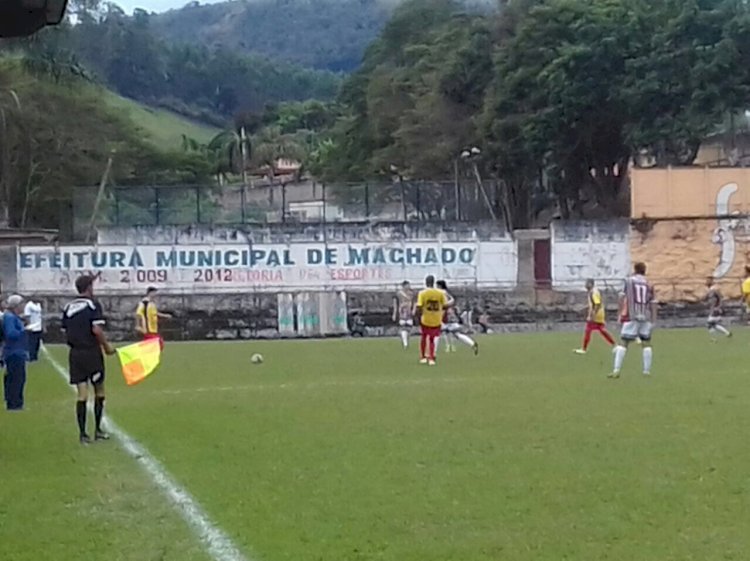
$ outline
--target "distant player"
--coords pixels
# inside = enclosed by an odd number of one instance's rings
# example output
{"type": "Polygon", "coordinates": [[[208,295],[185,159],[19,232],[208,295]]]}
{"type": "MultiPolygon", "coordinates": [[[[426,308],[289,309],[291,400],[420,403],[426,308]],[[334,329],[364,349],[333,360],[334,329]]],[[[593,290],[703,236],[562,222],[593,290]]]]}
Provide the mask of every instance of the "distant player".
{"type": "Polygon", "coordinates": [[[586,354],[591,338],[593,332],[598,332],[611,346],[615,346],[615,341],[607,330],[606,325],[605,310],[601,293],[596,287],[593,279],[588,279],[585,286],[587,291],[588,301],[588,310],[582,348],[576,350],[576,354],[586,354]]]}
{"type": "Polygon", "coordinates": [[[394,297],[393,312],[393,321],[398,323],[402,342],[404,349],[408,348],[410,332],[413,327],[414,301],[415,296],[409,281],[404,281],[394,297]]]}
{"type": "Polygon", "coordinates": [[[718,333],[728,337],[732,336],[731,332],[722,325],[723,315],[722,305],[723,301],[721,293],[713,278],[710,276],[707,280],[707,285],[708,291],[706,296],[706,300],[708,307],[708,313],[707,326],[710,334],[713,341],[716,342],[718,333]]]}
{"type": "Polygon", "coordinates": [[[69,351],[69,365],[70,383],[76,386],[77,392],[76,412],[81,444],[89,444],[91,440],[86,431],[86,418],[89,383],[94,387],[95,436],[96,440],[108,440],[109,436],[101,429],[105,397],[104,385],[105,375],[105,365],[102,351],[109,355],[115,354],[115,350],[108,341],[103,330],[105,322],[101,305],[94,298],[93,290],[94,278],[90,276],[81,276],[76,281],[76,287],[79,297],[68,303],[64,309],[62,319],[62,328],[65,332],[69,351]]]}
{"type": "Polygon", "coordinates": [[[653,352],[651,344],[652,332],[657,313],[657,307],[653,288],[646,278],[646,264],[639,262],[634,265],[634,274],[625,281],[624,288],[620,296],[620,309],[625,310],[621,334],[621,344],[615,347],[613,372],[608,377],[613,378],[619,378],[622,366],[629,344],[633,341],[640,339],[643,349],[643,374],[647,376],[651,374],[653,352]]]}
{"type": "Polygon", "coordinates": [[[750,317],[750,266],[745,266],[745,277],[742,283],[741,289],[746,318],[750,317]]]}
{"type": "Polygon", "coordinates": [[[435,354],[436,342],[440,335],[444,311],[448,305],[448,297],[445,292],[435,287],[435,276],[429,275],[425,280],[426,288],[419,292],[415,312],[419,314],[421,331],[421,342],[420,347],[422,364],[435,365],[436,358],[435,354]]]}
{"type": "Polygon", "coordinates": [[[449,306],[444,313],[442,331],[446,346],[446,352],[455,352],[456,349],[455,340],[460,341],[473,349],[476,356],[479,350],[479,344],[462,332],[462,328],[456,307],[455,300],[448,289],[446,281],[441,280],[437,282],[437,287],[445,292],[448,297],[449,306]]]}
{"type": "Polygon", "coordinates": [[[136,312],[136,330],[143,336],[144,340],[150,340],[155,339],[159,341],[160,346],[163,351],[164,343],[163,339],[159,333],[159,318],[167,319],[172,317],[171,315],[159,312],[157,306],[156,301],[157,289],[154,287],[149,287],[145,296],[138,305],[136,312]]]}

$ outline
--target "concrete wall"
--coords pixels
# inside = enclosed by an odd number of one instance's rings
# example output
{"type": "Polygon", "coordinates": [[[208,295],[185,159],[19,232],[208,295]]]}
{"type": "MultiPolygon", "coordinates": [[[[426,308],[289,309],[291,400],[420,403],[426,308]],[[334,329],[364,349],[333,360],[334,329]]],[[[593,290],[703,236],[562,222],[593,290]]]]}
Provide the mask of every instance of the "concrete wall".
{"type": "Polygon", "coordinates": [[[718,280],[726,297],[736,298],[740,297],[740,285],[746,265],[750,264],[750,169],[745,168],[675,169],[633,170],[633,220],[630,239],[630,253],[633,261],[643,261],[649,266],[649,276],[654,283],[660,300],[672,302],[698,302],[706,295],[706,278],[710,276],[718,280]]]}
{"type": "Polygon", "coordinates": [[[595,279],[601,287],[619,287],[630,270],[629,225],[627,219],[595,222],[565,222],[557,221],[552,224],[552,272],[554,289],[568,291],[580,291],[588,278],[595,279]]]}
{"type": "MultiPolygon", "coordinates": [[[[726,278],[736,293],[735,279],[747,259],[739,241],[747,229],[741,220],[724,225],[723,232],[733,232],[732,242],[718,233],[716,219],[699,221],[635,221],[631,228],[626,221],[555,223],[550,231],[519,232],[515,239],[515,282],[511,285],[483,286],[469,285],[455,287],[461,305],[490,310],[493,323],[520,329],[546,329],[564,324],[579,325],[586,302],[581,286],[586,278],[594,277],[605,291],[611,321],[615,316],[616,289],[630,267],[630,258],[648,261],[664,308],[661,315],[671,322],[695,323],[695,318],[703,315],[702,306],[695,304],[701,296],[702,277],[729,263],[730,247],[735,247],[726,278]],[[551,237],[552,290],[539,287],[534,278],[534,240],[551,237]]],[[[98,244],[127,246],[165,244],[180,247],[205,244],[217,246],[310,243],[334,244],[379,243],[412,240],[479,243],[508,242],[508,236],[490,223],[456,224],[377,223],[367,224],[245,226],[241,228],[184,228],[170,227],[100,230],[98,244]]],[[[161,308],[175,312],[175,320],[162,324],[166,337],[173,340],[272,337],[277,334],[277,291],[262,291],[251,286],[227,291],[207,291],[195,284],[192,289],[161,295],[161,308]]],[[[391,318],[392,296],[396,281],[365,291],[358,282],[346,288],[348,311],[361,311],[369,325],[384,333],[393,329],[391,318]]],[[[136,286],[100,297],[108,317],[110,331],[117,340],[134,337],[134,310],[144,287],[136,286]]],[[[42,295],[49,318],[49,335],[52,341],[60,337],[58,312],[72,295],[72,281],[76,271],[71,271],[69,282],[62,282],[42,295]]],[[[16,248],[0,248],[0,275],[5,293],[18,289],[16,248]]],[[[26,292],[40,292],[31,284],[26,292]]]]}

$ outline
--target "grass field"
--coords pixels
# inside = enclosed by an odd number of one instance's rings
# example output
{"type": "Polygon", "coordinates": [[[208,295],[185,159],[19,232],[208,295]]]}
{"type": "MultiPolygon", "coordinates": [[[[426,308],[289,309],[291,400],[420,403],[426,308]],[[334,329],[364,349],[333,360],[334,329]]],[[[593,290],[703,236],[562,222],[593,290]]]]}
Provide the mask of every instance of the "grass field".
{"type": "Polygon", "coordinates": [[[147,136],[151,142],[162,148],[177,150],[181,150],[183,134],[202,143],[208,143],[220,130],[214,127],[192,121],[168,110],[152,108],[129,99],[121,97],[105,90],[105,94],[108,105],[119,110],[128,112],[135,123],[147,136]]]}
{"type": "MultiPolygon", "coordinates": [[[[121,428],[135,438],[191,493],[250,561],[457,561],[744,560],[750,551],[747,513],[750,496],[750,386],[748,330],[714,346],[698,330],[658,332],[653,378],[640,376],[640,349],[631,349],[622,380],[607,380],[611,356],[600,340],[584,358],[570,352],[579,342],[576,334],[505,335],[481,339],[482,353],[476,358],[464,347],[432,368],[416,364],[414,348],[404,354],[395,339],[363,340],[172,344],[167,346],[161,371],[139,386],[126,389],[114,366],[110,369],[108,411],[121,428]],[[263,352],[266,362],[258,367],[248,363],[251,352],[263,352]]],[[[50,559],[146,561],[210,560],[202,545],[141,468],[114,441],[81,449],[77,443],[71,393],[47,362],[30,367],[26,412],[13,414],[0,412],[0,541],[3,561],[50,559]]],[[[64,362],[64,349],[53,348],[53,357],[64,362]]]]}

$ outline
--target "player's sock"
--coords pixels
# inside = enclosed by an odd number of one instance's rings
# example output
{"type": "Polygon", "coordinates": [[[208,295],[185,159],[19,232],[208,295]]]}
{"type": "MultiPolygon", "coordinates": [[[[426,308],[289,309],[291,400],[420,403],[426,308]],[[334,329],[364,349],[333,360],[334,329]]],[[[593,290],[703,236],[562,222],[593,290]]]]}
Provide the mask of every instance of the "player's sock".
{"type": "Polygon", "coordinates": [[[583,351],[587,351],[591,338],[591,330],[587,327],[584,334],[584,337],[582,345],[582,349],[583,351]]]}
{"type": "Polygon", "coordinates": [[[80,401],[80,400],[76,402],[76,412],[77,420],[79,428],[80,435],[86,435],[86,413],[87,405],[86,401],[80,401]]]}
{"type": "Polygon", "coordinates": [[[621,370],[625,357],[627,350],[627,348],[621,345],[620,345],[615,348],[614,361],[614,367],[613,372],[617,374],[621,370]]]}
{"type": "Polygon", "coordinates": [[[429,342],[429,359],[433,361],[435,360],[436,356],[437,340],[440,338],[434,337],[430,337],[428,338],[429,342]]]}
{"type": "Polygon", "coordinates": [[[95,399],[94,408],[96,428],[96,432],[101,432],[101,423],[103,415],[105,397],[96,397],[95,399]]]}
{"type": "Polygon", "coordinates": [[[653,356],[653,352],[652,347],[643,347],[643,374],[650,374],[652,365],[653,356]]]}
{"type": "Polygon", "coordinates": [[[427,357],[426,352],[427,342],[427,338],[426,334],[423,333],[421,336],[420,343],[420,349],[422,359],[427,357]]]}
{"type": "Polygon", "coordinates": [[[724,326],[720,325],[716,325],[715,328],[716,330],[726,336],[728,336],[731,334],[730,333],[724,326]]]}
{"type": "Polygon", "coordinates": [[[616,345],[615,341],[611,335],[606,329],[602,329],[600,332],[603,338],[612,346],[616,345]]]}
{"type": "Polygon", "coordinates": [[[456,336],[460,341],[468,346],[473,347],[474,347],[475,343],[470,337],[462,333],[457,333],[456,336]]]}
{"type": "Polygon", "coordinates": [[[407,330],[402,330],[401,333],[401,338],[404,348],[408,348],[409,338],[409,331],[407,330]]]}

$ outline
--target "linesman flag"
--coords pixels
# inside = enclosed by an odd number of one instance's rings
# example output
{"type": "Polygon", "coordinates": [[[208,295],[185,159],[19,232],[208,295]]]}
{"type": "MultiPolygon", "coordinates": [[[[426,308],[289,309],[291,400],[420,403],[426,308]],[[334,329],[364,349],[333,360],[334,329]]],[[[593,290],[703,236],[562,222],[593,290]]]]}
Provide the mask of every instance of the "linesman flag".
{"type": "Polygon", "coordinates": [[[117,353],[119,357],[122,369],[122,372],[128,386],[136,385],[142,381],[156,370],[159,365],[161,352],[159,339],[152,339],[143,341],[117,349],[117,353]]]}

